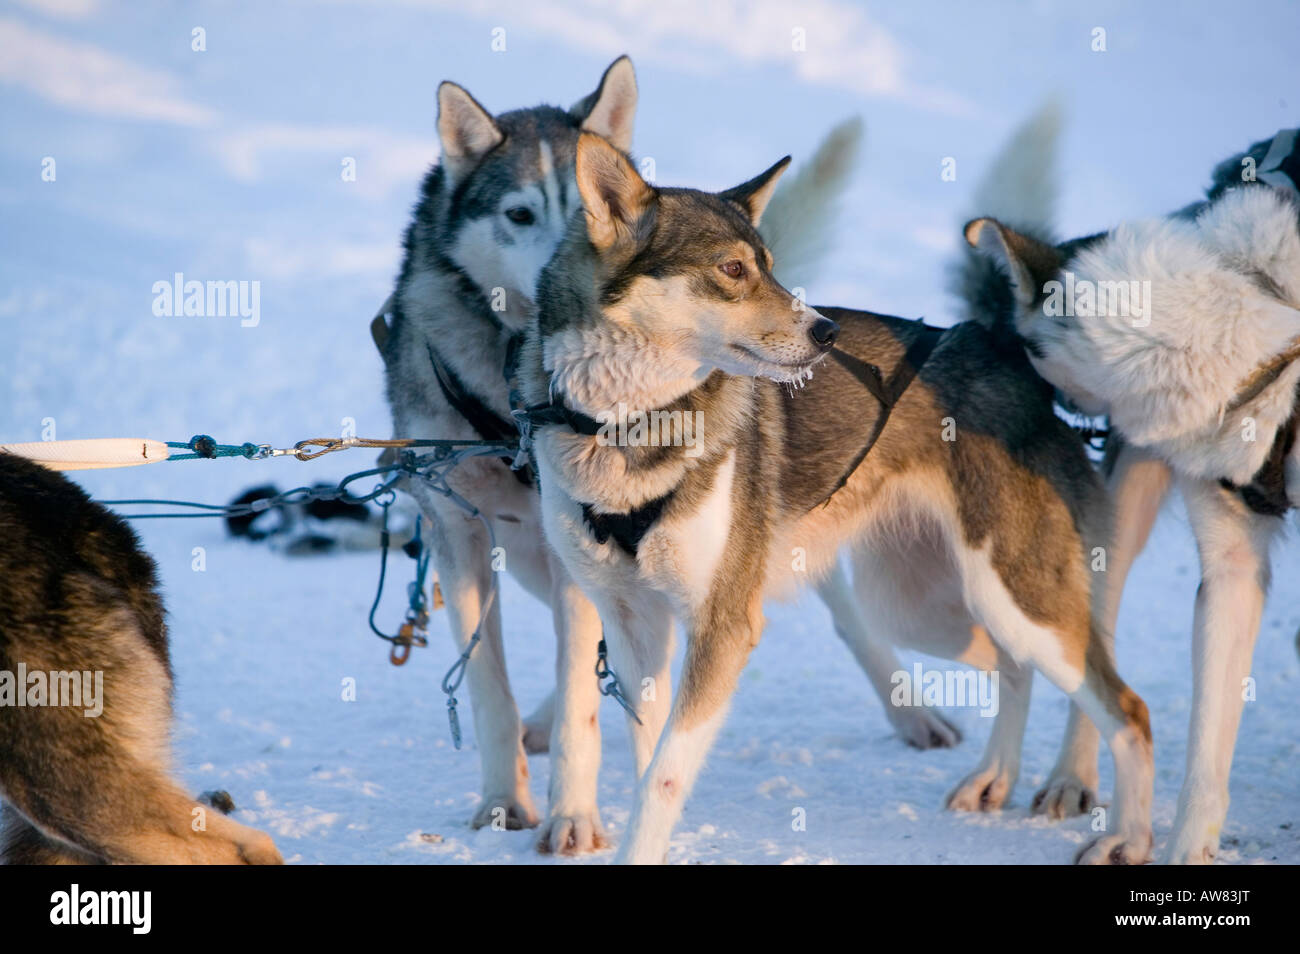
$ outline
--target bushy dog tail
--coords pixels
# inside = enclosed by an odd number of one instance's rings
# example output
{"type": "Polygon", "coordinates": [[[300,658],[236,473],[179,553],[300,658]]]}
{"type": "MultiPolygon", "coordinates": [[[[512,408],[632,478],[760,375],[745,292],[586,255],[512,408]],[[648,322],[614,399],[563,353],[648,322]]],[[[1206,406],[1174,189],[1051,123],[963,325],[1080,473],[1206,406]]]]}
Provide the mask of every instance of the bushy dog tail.
{"type": "Polygon", "coordinates": [[[857,161],[863,136],[862,118],[854,116],[838,124],[826,135],[809,161],[798,166],[797,171],[781,181],[763,216],[760,231],[774,257],[776,278],[784,284],[803,285],[808,283],[832,245],[834,217],[857,161]]]}
{"type": "MultiPolygon", "coordinates": [[[[1063,110],[1058,100],[1051,98],[1017,128],[983,175],[961,224],[978,217],[991,217],[1021,233],[1046,242],[1053,242],[1058,185],[1057,154],[1063,110]]],[[[971,248],[965,246],[950,270],[949,290],[958,297],[965,317],[992,327],[1005,320],[1011,302],[1005,276],[997,262],[971,248]]]]}

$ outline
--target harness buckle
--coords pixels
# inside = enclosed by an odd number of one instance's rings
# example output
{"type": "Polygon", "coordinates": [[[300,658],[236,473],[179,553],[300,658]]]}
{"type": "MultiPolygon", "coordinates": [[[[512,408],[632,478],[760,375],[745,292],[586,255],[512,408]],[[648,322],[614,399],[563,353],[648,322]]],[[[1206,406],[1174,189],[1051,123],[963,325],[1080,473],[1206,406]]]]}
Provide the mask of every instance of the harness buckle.
{"type": "Polygon", "coordinates": [[[514,408],[511,412],[518,435],[518,450],[510,465],[512,470],[518,471],[527,466],[533,461],[533,421],[527,409],[514,408]]]}

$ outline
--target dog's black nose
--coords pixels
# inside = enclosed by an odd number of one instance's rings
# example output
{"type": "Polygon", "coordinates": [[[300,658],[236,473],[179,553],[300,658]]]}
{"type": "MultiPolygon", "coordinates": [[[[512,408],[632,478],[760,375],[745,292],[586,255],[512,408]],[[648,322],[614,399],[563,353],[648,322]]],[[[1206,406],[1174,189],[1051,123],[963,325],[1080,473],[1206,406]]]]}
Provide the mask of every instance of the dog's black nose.
{"type": "Polygon", "coordinates": [[[823,350],[828,350],[834,345],[840,329],[837,323],[824,317],[818,317],[809,330],[810,336],[815,344],[823,350]]]}

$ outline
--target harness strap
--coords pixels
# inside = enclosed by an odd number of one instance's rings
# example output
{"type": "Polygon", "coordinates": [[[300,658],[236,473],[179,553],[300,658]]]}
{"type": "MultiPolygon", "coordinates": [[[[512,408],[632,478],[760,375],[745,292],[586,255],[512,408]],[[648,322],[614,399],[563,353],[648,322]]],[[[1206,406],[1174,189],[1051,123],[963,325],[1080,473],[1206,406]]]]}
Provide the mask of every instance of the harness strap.
{"type": "Polygon", "coordinates": [[[635,558],[641,541],[647,533],[659,519],[674,494],[673,490],[663,496],[650,501],[626,513],[599,513],[589,504],[582,504],[583,521],[590,527],[597,542],[603,544],[612,537],[622,550],[635,558]]]}
{"type": "Polygon", "coordinates": [[[1238,485],[1225,478],[1220,480],[1220,485],[1231,492],[1239,494],[1246,505],[1256,513],[1268,516],[1284,516],[1293,505],[1286,492],[1285,462],[1295,445],[1300,424],[1300,385],[1298,385],[1296,401],[1289,419],[1279,428],[1267,458],[1247,484],[1238,485]]]}
{"type": "Polygon", "coordinates": [[[515,426],[499,415],[465,387],[453,371],[446,367],[431,344],[426,344],[429,357],[441,390],[448,402],[473,428],[484,440],[513,440],[517,435],[515,426]]]}
{"type": "Polygon", "coordinates": [[[597,436],[603,425],[590,416],[572,409],[562,401],[552,401],[546,404],[531,405],[518,412],[516,416],[526,421],[532,426],[563,425],[584,436],[597,436]]]}
{"type": "MultiPolygon", "coordinates": [[[[640,542],[660,517],[664,509],[674,495],[674,490],[647,502],[625,513],[605,513],[596,511],[591,503],[582,504],[583,518],[598,543],[603,544],[612,538],[627,553],[635,559],[640,542]]],[[[532,405],[515,412],[521,423],[521,431],[528,435],[525,442],[530,442],[533,427],[554,425],[566,426],[576,433],[589,437],[598,435],[604,426],[594,418],[571,408],[561,400],[552,399],[549,403],[532,405]]]]}
{"type": "Polygon", "coordinates": [[[386,361],[386,346],[390,331],[386,316],[392,312],[395,297],[395,293],[390,295],[380,307],[370,323],[370,328],[372,339],[382,359],[386,361]]]}
{"type": "Polygon", "coordinates": [[[836,349],[831,351],[831,357],[862,383],[882,406],[865,444],[829,492],[812,507],[827,505],[833,495],[845,486],[851,476],[865,459],[882,434],[894,407],[918,374],[945,333],[945,329],[925,325],[922,319],[918,319],[919,334],[912,340],[892,378],[886,383],[878,366],[836,349]]]}
{"type": "Polygon", "coordinates": [[[1284,351],[1256,369],[1242,384],[1239,392],[1227,406],[1226,411],[1232,413],[1256,398],[1268,387],[1276,381],[1292,362],[1300,358],[1300,339],[1296,340],[1284,351]]]}
{"type": "MultiPolygon", "coordinates": [[[[520,434],[513,422],[498,415],[480,399],[466,388],[456,375],[442,361],[431,344],[427,344],[430,360],[440,387],[446,400],[470,424],[483,440],[514,443],[520,434]]],[[[382,359],[387,363],[387,344],[392,330],[386,317],[393,313],[396,291],[382,304],[372,319],[370,326],[371,337],[382,359]]],[[[508,383],[514,377],[522,335],[516,334],[507,341],[504,376],[508,383]]],[[[531,467],[526,465],[519,468],[512,468],[517,479],[526,486],[531,486],[533,482],[531,467]]],[[[380,464],[393,464],[397,458],[389,449],[380,458],[380,464]]],[[[501,459],[513,464],[512,458],[501,459]]]]}
{"type": "MultiPolygon", "coordinates": [[[[446,400],[471,426],[484,440],[513,443],[519,439],[519,432],[514,423],[500,416],[464,386],[457,376],[444,364],[431,344],[426,342],[427,351],[439,385],[446,400]]],[[[526,464],[516,469],[513,468],[514,458],[502,456],[503,461],[511,464],[516,479],[526,486],[533,486],[533,474],[531,466],[526,464]]]]}

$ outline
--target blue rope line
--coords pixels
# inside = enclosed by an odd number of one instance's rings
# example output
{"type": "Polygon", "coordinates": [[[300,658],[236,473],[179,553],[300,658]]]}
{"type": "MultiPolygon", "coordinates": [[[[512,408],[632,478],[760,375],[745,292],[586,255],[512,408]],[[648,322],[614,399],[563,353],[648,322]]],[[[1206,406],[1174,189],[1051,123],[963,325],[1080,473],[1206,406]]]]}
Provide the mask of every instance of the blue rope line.
{"type": "Polygon", "coordinates": [[[166,442],[167,447],[177,449],[189,449],[192,453],[186,454],[170,454],[167,460],[212,459],[223,457],[241,457],[252,459],[259,453],[259,446],[245,441],[242,445],[226,445],[217,443],[210,435],[194,435],[188,442],[166,442]]]}

